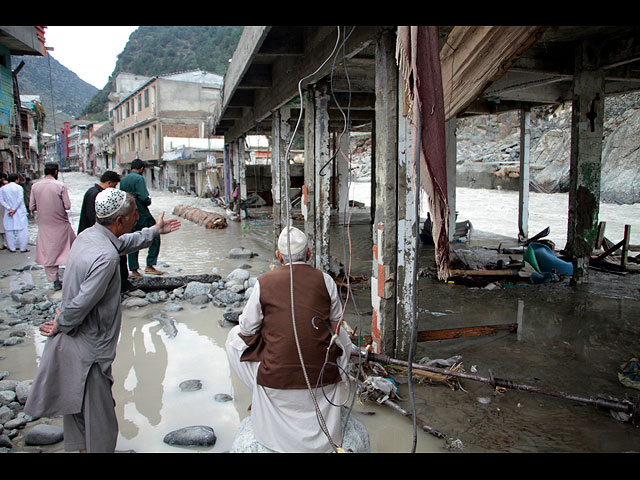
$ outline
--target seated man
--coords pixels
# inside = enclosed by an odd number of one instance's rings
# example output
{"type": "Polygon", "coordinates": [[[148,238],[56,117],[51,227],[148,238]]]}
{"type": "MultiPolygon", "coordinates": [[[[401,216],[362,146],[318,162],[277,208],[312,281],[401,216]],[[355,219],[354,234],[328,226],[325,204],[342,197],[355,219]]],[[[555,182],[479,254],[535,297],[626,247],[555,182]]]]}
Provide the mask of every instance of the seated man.
{"type": "Polygon", "coordinates": [[[260,276],[236,326],[230,331],[226,343],[227,354],[233,369],[252,392],[251,419],[256,440],[262,445],[276,452],[330,452],[339,447],[342,439],[341,410],[341,390],[353,345],[345,329],[339,322],[342,315],[342,307],[335,282],[329,275],[306,264],[311,254],[305,234],[296,228],[285,228],[279,237],[276,255],[283,265],[260,276]],[[292,294],[294,307],[295,329],[292,317],[292,294]],[[293,276],[293,288],[291,288],[291,271],[293,276]]]}

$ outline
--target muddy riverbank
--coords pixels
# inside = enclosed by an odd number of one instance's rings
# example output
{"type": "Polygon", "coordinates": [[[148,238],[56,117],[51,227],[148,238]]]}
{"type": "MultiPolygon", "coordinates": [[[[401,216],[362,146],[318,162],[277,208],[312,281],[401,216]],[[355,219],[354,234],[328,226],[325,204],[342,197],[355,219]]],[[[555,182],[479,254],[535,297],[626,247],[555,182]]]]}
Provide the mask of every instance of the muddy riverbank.
{"type": "MultiPolygon", "coordinates": [[[[640,393],[621,386],[616,376],[621,363],[638,354],[639,275],[620,277],[592,271],[589,284],[580,288],[570,287],[567,282],[526,287],[473,288],[440,282],[426,275],[419,279],[419,331],[487,324],[518,323],[518,332],[471,338],[419,343],[416,359],[462,356],[465,371],[486,375],[490,369],[498,377],[582,395],[609,394],[619,398],[640,393]]],[[[117,451],[178,453],[228,451],[239,423],[249,414],[250,395],[229,370],[223,345],[230,326],[222,321],[225,309],[210,304],[196,305],[183,301],[181,311],[164,313],[164,302],[125,310],[114,370],[114,394],[120,427],[117,451]],[[218,437],[214,447],[174,447],[162,442],[169,431],[189,425],[211,425],[218,437]],[[199,379],[203,388],[186,393],[179,388],[181,381],[199,379]],[[163,313],[172,319],[176,334],[172,335],[157,318],[163,313]],[[233,400],[221,402],[219,394],[229,395],[233,400]]],[[[640,451],[640,430],[616,420],[608,413],[567,401],[524,392],[497,392],[485,385],[463,380],[456,391],[443,384],[417,385],[415,396],[418,417],[446,435],[444,441],[418,431],[417,452],[609,452],[640,451]]],[[[216,270],[223,277],[241,265],[254,277],[267,270],[273,261],[272,225],[267,210],[250,210],[251,218],[241,222],[230,222],[226,229],[209,230],[184,220],[181,230],[163,238],[158,266],[172,275],[203,274],[216,270]],[[250,259],[229,259],[229,250],[240,245],[258,254],[250,259]]],[[[410,420],[383,406],[356,403],[356,414],[369,430],[372,453],[410,452],[413,432],[410,420]]],[[[34,377],[44,341],[33,326],[19,345],[0,347],[0,371],[9,371],[7,379],[28,380],[34,377]]],[[[350,227],[352,275],[371,276],[371,230],[365,208],[355,216],[350,227]]],[[[367,281],[353,285],[353,293],[347,303],[346,321],[364,335],[371,333],[370,285],[367,281]]],[[[18,284],[31,284],[54,302],[60,294],[48,289],[42,269],[11,273],[0,280],[1,310],[14,304],[7,294],[18,284]]],[[[169,217],[175,204],[185,204],[214,211],[210,200],[152,191],[154,215],[164,210],[169,217]]],[[[65,174],[63,179],[70,189],[72,200],[71,220],[76,228],[83,193],[95,180],[85,174],[65,174]]],[[[31,252],[22,255],[0,251],[1,271],[34,264],[36,226],[30,225],[31,252]]],[[[45,447],[28,447],[21,441],[29,428],[42,421],[61,425],[61,418],[37,420],[18,432],[11,451],[62,452],[62,443],[45,447]]],[[[344,226],[332,226],[331,254],[344,261],[344,226]]],[[[427,273],[433,256],[428,247],[420,250],[420,267],[427,273]]],[[[401,404],[409,410],[408,387],[399,374],[401,404]]],[[[459,254],[473,246],[473,242],[454,245],[459,254]]]]}

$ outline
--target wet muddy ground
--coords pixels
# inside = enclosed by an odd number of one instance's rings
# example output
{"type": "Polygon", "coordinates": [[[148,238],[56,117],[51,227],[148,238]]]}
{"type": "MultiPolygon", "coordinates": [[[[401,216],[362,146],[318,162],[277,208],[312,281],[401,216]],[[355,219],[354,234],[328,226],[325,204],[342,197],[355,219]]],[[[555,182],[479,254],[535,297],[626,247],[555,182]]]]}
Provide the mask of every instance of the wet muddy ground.
{"type": "MultiPolygon", "coordinates": [[[[419,331],[484,325],[518,323],[518,332],[461,339],[419,343],[414,359],[462,356],[465,371],[488,377],[490,369],[496,377],[587,397],[606,393],[621,400],[626,395],[638,398],[640,391],[623,387],[616,379],[620,364],[639,354],[640,275],[621,276],[592,271],[587,285],[572,288],[567,281],[539,286],[486,289],[444,283],[427,276],[419,277],[419,331]]],[[[120,427],[117,451],[156,452],[227,452],[240,421],[249,414],[250,395],[229,370],[223,346],[229,327],[219,325],[224,310],[210,304],[203,309],[183,302],[184,310],[170,314],[178,331],[174,337],[157,319],[163,304],[124,310],[123,323],[114,370],[114,394],[120,427]],[[195,424],[213,426],[218,439],[213,448],[178,448],[162,443],[164,435],[177,428],[195,424]],[[191,379],[199,379],[204,387],[196,392],[180,392],[179,383],[191,379]],[[226,393],[234,399],[224,403],[215,399],[217,394],[226,393]]],[[[640,429],[616,420],[607,412],[564,399],[511,390],[501,393],[482,383],[464,380],[456,391],[443,384],[414,384],[417,417],[445,435],[444,441],[419,430],[416,452],[615,452],[640,451],[640,429]],[[459,448],[447,448],[455,439],[459,448]]],[[[207,230],[183,219],[181,230],[163,237],[158,266],[172,275],[210,273],[214,267],[223,276],[242,264],[249,264],[251,275],[258,276],[273,264],[273,232],[268,210],[251,209],[251,218],[241,222],[230,222],[227,229],[207,230]],[[241,245],[259,254],[249,261],[228,259],[228,250],[241,245]]],[[[369,430],[372,452],[411,452],[413,432],[411,420],[381,405],[356,403],[355,413],[369,430]]],[[[8,370],[16,381],[33,378],[44,340],[34,331],[24,344],[0,348],[0,370],[8,370]]],[[[371,228],[366,210],[361,210],[350,224],[352,275],[371,275],[371,228]]],[[[347,306],[346,321],[365,335],[370,332],[371,316],[369,282],[354,284],[347,306]]],[[[210,200],[153,191],[152,213],[169,212],[180,202],[210,210],[210,200]]],[[[83,174],[64,174],[72,196],[72,222],[76,227],[82,196],[95,180],[83,174]]],[[[32,282],[39,288],[47,288],[43,272],[38,270],[5,277],[0,283],[4,295],[18,281],[32,282]]],[[[34,263],[35,244],[27,254],[0,253],[2,269],[34,263]]],[[[344,261],[344,226],[332,226],[331,255],[344,261]]],[[[433,253],[425,246],[420,250],[420,268],[430,268],[433,253]]],[[[408,387],[399,376],[401,404],[410,410],[408,387]]],[[[30,226],[30,239],[34,244],[37,227],[30,226]]],[[[41,450],[62,452],[61,444],[41,450]]],[[[456,249],[470,247],[464,243],[454,245],[456,249]]],[[[60,419],[40,419],[59,424],[60,419]]]]}

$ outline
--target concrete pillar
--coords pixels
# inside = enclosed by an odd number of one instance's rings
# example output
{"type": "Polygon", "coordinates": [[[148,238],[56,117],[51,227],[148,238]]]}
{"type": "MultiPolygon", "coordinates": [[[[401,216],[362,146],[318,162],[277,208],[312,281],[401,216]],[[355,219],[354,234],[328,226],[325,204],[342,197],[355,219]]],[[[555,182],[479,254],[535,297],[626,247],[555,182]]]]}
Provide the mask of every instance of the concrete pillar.
{"type": "Polygon", "coordinates": [[[398,70],[395,58],[396,37],[394,32],[385,31],[377,41],[375,53],[375,130],[373,134],[375,155],[372,159],[375,176],[375,194],[372,198],[372,208],[374,212],[374,219],[372,231],[373,241],[373,265],[371,279],[371,298],[373,310],[371,331],[374,352],[394,356],[396,341],[396,280],[397,258],[397,220],[396,201],[397,197],[398,117],[398,70]]]}
{"type": "MultiPolygon", "coordinates": [[[[237,139],[237,166],[238,174],[239,194],[239,198],[243,200],[247,199],[246,169],[246,167],[245,136],[237,139]]],[[[240,214],[241,218],[245,218],[246,214],[244,208],[240,208],[240,214]]]]}
{"type": "Polygon", "coordinates": [[[329,264],[330,240],[329,233],[331,208],[330,199],[330,184],[332,165],[328,163],[331,156],[329,126],[329,115],[328,106],[330,97],[327,86],[323,84],[318,86],[315,98],[315,127],[314,142],[315,160],[315,223],[315,245],[313,249],[315,257],[315,267],[325,272],[329,272],[329,264]]]}
{"type": "Polygon", "coordinates": [[[335,160],[337,168],[336,169],[338,179],[337,198],[338,223],[341,224],[345,222],[345,212],[348,211],[349,191],[350,150],[350,136],[348,131],[341,135],[337,134],[337,152],[335,160]]]}
{"type": "Polygon", "coordinates": [[[290,115],[290,108],[283,107],[273,112],[272,131],[272,159],[271,163],[272,185],[273,208],[274,252],[277,247],[277,240],[282,230],[287,223],[286,212],[286,206],[284,202],[289,201],[286,197],[286,188],[289,178],[284,178],[285,171],[284,162],[289,160],[285,158],[289,137],[291,133],[288,122],[290,115]]]}
{"type": "MultiPolygon", "coordinates": [[[[315,135],[315,89],[312,87],[308,87],[305,93],[304,102],[304,181],[302,189],[301,211],[305,220],[305,232],[307,236],[309,244],[315,252],[316,236],[316,211],[315,194],[316,186],[315,135]]],[[[308,263],[312,266],[316,267],[316,257],[314,252],[308,263]]]]}
{"type": "Polygon", "coordinates": [[[457,119],[455,117],[446,122],[445,126],[446,144],[446,157],[447,179],[447,185],[449,212],[449,240],[451,243],[454,239],[456,220],[456,172],[457,150],[457,140],[456,135],[457,119]]]}
{"type": "Polygon", "coordinates": [[[528,237],[529,199],[529,192],[530,172],[529,168],[530,162],[530,110],[523,108],[520,112],[520,152],[519,193],[518,238],[523,243],[528,237]]]}
{"type": "MultiPolygon", "coordinates": [[[[398,125],[398,164],[397,187],[397,274],[396,293],[397,299],[396,322],[397,326],[396,339],[396,350],[395,357],[401,359],[408,359],[411,342],[415,340],[411,336],[416,307],[415,281],[415,264],[417,253],[419,236],[416,231],[418,220],[416,213],[416,205],[418,201],[420,188],[417,182],[417,174],[416,170],[420,165],[420,157],[416,158],[416,153],[413,148],[413,127],[410,122],[411,117],[399,114],[398,125]]],[[[398,89],[402,92],[403,82],[400,78],[398,89]]],[[[399,98],[400,108],[405,99],[399,98]]]]}
{"type": "Polygon", "coordinates": [[[605,78],[603,70],[599,66],[599,45],[585,40],[576,50],[572,108],[569,204],[567,239],[566,251],[575,258],[573,284],[581,283],[588,274],[589,260],[597,238],[600,197],[605,78]]]}
{"type": "Polygon", "coordinates": [[[233,182],[232,163],[232,148],[230,144],[226,144],[224,148],[224,195],[227,203],[230,203],[232,190],[231,190],[233,182]]]}

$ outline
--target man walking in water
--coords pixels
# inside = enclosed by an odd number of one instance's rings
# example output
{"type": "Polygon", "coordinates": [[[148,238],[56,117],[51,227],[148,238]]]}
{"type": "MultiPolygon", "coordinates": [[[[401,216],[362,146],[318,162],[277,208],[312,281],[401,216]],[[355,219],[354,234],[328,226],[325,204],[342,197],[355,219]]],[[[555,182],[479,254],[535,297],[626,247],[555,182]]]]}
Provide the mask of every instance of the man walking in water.
{"type": "MultiPolygon", "coordinates": [[[[131,164],[131,172],[122,179],[120,183],[120,189],[130,194],[134,197],[138,211],[139,219],[135,224],[132,231],[134,232],[139,231],[146,227],[154,225],[155,221],[148,208],[151,203],[151,198],[147,189],[143,175],[145,164],[141,159],[134,159],[131,164]]],[[[155,268],[160,250],[160,239],[158,236],[149,247],[146,262],[145,274],[160,275],[165,273],[155,268]]],[[[129,269],[132,273],[131,278],[138,278],[142,277],[139,271],[138,251],[128,255],[129,269]]]]}
{"type": "Polygon", "coordinates": [[[35,261],[44,267],[47,280],[53,283],[54,290],[59,290],[63,287],[59,276],[59,266],[66,264],[71,247],[76,237],[71,225],[67,211],[71,209],[71,204],[66,186],[58,178],[58,165],[54,162],[50,162],[45,165],[44,173],[45,177],[32,185],[31,192],[29,210],[37,213],[38,230],[35,261]]]}

